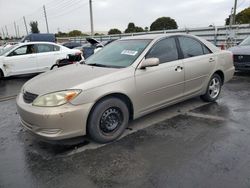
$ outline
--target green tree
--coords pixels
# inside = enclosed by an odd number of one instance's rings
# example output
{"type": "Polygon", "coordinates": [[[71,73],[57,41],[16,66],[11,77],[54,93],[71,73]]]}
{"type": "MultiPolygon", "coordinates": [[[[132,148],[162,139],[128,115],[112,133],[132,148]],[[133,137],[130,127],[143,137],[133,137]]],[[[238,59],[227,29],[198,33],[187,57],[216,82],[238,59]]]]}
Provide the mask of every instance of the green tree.
{"type": "MultiPolygon", "coordinates": [[[[236,17],[235,20],[236,24],[249,24],[250,22],[250,7],[247,8],[243,10],[237,14],[236,13],[236,17]]],[[[228,25],[230,24],[230,20],[231,14],[227,19],[226,17],[226,23],[224,24],[228,25]]]]}
{"type": "Polygon", "coordinates": [[[57,37],[67,37],[69,35],[67,33],[59,31],[59,32],[54,35],[57,37]]]}
{"type": "Polygon", "coordinates": [[[31,29],[31,33],[40,33],[39,29],[38,28],[38,22],[36,21],[31,21],[30,24],[31,29]]]}
{"type": "Polygon", "coordinates": [[[83,34],[81,31],[77,30],[73,30],[69,32],[68,35],[69,37],[73,37],[82,36],[83,34]]]}
{"type": "Polygon", "coordinates": [[[114,29],[110,29],[108,32],[108,35],[117,34],[121,34],[122,33],[119,29],[115,28],[112,28],[114,29]]]}
{"type": "Polygon", "coordinates": [[[177,29],[178,27],[178,26],[175,20],[169,17],[161,17],[157,19],[151,24],[150,29],[150,31],[163,30],[173,29],[177,29]]]}
{"type": "Polygon", "coordinates": [[[125,33],[129,33],[142,32],[144,31],[142,27],[135,26],[135,24],[131,22],[128,24],[127,30],[126,28],[125,33]]]}

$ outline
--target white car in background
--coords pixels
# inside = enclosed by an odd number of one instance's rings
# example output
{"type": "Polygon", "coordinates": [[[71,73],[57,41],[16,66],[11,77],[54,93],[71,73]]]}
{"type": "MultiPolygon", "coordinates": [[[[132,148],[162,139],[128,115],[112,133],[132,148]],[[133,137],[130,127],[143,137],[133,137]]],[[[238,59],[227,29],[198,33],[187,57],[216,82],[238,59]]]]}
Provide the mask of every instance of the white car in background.
{"type": "Polygon", "coordinates": [[[0,53],[0,78],[18,75],[43,72],[50,70],[55,63],[60,59],[66,58],[69,54],[72,55],[81,53],[81,51],[76,49],[70,49],[66,47],[54,43],[46,42],[30,42],[26,43],[20,43],[5,49],[0,53]]]}

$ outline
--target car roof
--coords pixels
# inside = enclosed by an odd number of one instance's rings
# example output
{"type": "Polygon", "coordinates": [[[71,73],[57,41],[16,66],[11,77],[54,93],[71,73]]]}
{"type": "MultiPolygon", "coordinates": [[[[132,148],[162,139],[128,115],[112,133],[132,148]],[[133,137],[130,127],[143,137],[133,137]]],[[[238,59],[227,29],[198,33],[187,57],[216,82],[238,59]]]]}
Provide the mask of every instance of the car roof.
{"type": "Polygon", "coordinates": [[[139,39],[148,39],[153,40],[157,39],[156,40],[164,37],[177,36],[177,35],[180,36],[191,36],[196,38],[198,38],[193,35],[180,33],[172,33],[170,34],[151,34],[139,35],[127,37],[120,39],[121,40],[139,39]]]}
{"type": "Polygon", "coordinates": [[[44,41],[45,42],[40,41],[42,42],[36,41],[32,42],[25,42],[19,43],[19,45],[32,44],[48,44],[59,45],[57,44],[52,42],[48,42],[44,41]]]}
{"type": "Polygon", "coordinates": [[[151,34],[141,35],[126,37],[118,40],[130,40],[137,39],[148,40],[157,41],[161,39],[162,38],[174,36],[183,36],[192,37],[197,39],[207,46],[212,52],[216,52],[220,50],[220,49],[215,46],[211,43],[200,37],[194,35],[182,33],[172,33],[168,34],[151,34]]]}

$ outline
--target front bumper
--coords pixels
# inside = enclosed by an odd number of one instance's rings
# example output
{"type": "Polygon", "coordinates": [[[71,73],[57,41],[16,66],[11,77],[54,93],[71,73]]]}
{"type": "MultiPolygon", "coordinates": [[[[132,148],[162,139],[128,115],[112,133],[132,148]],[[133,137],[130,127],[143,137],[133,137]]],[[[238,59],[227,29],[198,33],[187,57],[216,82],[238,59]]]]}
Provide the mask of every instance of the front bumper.
{"type": "Polygon", "coordinates": [[[57,107],[37,107],[30,104],[25,103],[23,99],[23,95],[21,92],[17,97],[17,107],[19,115],[20,115],[21,123],[24,127],[36,135],[48,140],[61,140],[85,135],[86,131],[87,117],[92,106],[92,104],[88,104],[78,105],[67,104],[57,107]]]}
{"type": "Polygon", "coordinates": [[[238,70],[250,70],[250,62],[234,62],[235,69],[238,70]]]}

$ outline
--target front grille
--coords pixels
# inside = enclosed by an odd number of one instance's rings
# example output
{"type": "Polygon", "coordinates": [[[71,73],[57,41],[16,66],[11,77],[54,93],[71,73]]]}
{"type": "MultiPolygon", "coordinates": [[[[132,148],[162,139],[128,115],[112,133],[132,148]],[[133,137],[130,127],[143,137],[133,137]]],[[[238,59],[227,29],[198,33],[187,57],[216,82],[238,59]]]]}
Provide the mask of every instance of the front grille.
{"type": "Polygon", "coordinates": [[[245,62],[249,62],[250,64],[250,55],[234,55],[234,62],[239,62],[237,63],[245,62]]]}
{"type": "Polygon", "coordinates": [[[24,92],[23,97],[24,101],[27,103],[31,103],[36,99],[38,95],[32,93],[26,92],[24,92]]]}

